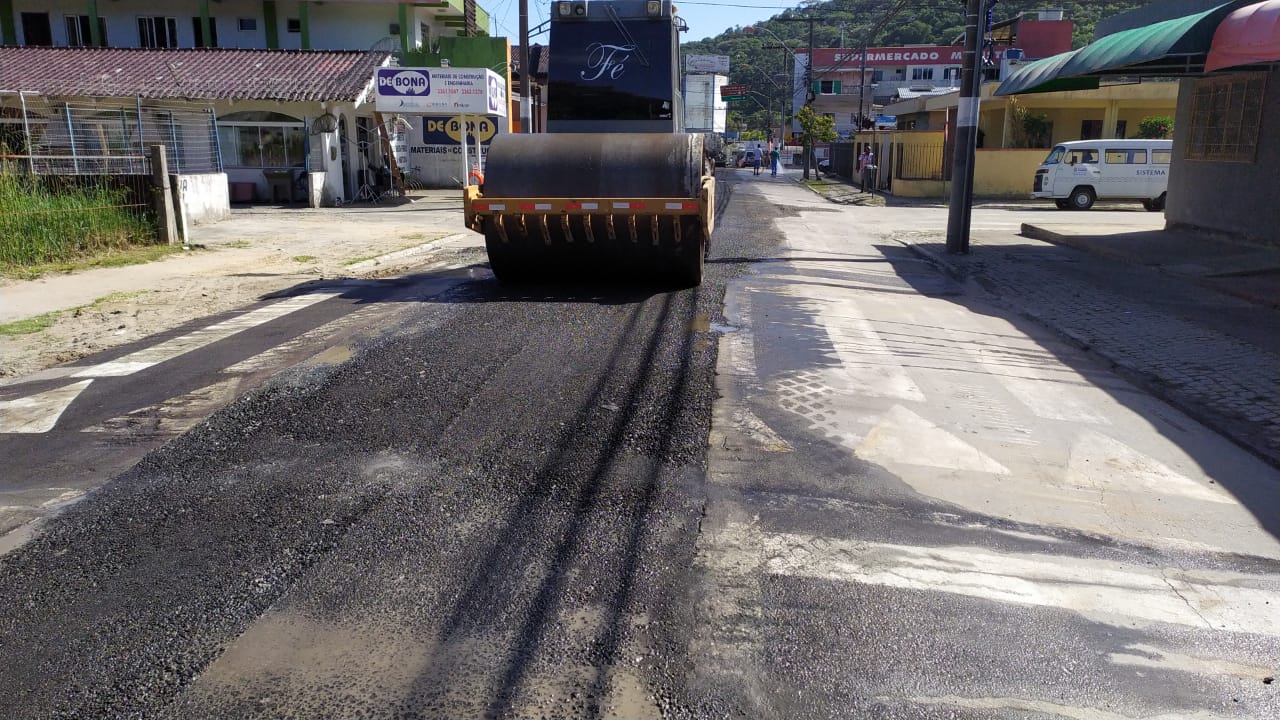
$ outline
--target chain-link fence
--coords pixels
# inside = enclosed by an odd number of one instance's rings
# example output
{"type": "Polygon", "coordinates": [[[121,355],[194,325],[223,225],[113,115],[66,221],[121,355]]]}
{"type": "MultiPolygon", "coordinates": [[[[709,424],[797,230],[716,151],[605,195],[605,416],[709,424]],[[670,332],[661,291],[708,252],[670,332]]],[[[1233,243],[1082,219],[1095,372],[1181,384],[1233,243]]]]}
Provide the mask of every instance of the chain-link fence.
{"type": "Polygon", "coordinates": [[[154,242],[158,238],[156,200],[148,149],[154,145],[165,145],[169,172],[186,174],[221,172],[216,122],[211,108],[190,103],[160,102],[126,98],[87,98],[63,99],[23,93],[0,93],[0,267],[11,271],[33,265],[64,262],[83,255],[154,242]]]}
{"type": "Polygon", "coordinates": [[[211,107],[187,103],[121,98],[90,98],[62,99],[23,93],[0,93],[0,157],[35,175],[95,175],[150,174],[147,147],[157,144],[166,145],[170,173],[207,173],[222,171],[214,114],[211,107]]]}

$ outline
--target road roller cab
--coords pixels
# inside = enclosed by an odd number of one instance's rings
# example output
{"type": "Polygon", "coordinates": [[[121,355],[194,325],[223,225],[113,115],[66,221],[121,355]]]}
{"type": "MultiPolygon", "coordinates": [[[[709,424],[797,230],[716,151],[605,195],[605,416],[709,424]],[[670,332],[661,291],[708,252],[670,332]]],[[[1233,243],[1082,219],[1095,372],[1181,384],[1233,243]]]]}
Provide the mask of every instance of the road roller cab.
{"type": "Polygon", "coordinates": [[[683,133],[683,103],[679,91],[678,30],[682,25],[668,0],[568,0],[552,3],[546,134],[505,134],[494,137],[487,158],[483,187],[465,189],[466,226],[484,234],[491,267],[501,282],[558,278],[591,279],[620,272],[696,285],[701,281],[704,254],[714,225],[714,167],[700,134],[683,133]]]}

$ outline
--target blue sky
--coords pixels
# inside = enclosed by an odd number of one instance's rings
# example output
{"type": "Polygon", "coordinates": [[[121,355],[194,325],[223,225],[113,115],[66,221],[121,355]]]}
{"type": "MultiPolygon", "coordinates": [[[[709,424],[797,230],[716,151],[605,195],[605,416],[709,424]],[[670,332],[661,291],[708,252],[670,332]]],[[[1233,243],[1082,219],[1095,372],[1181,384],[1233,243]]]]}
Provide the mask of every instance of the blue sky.
{"type": "MultiPolygon", "coordinates": [[[[682,43],[714,36],[735,25],[745,26],[766,19],[798,4],[798,0],[794,0],[789,4],[784,0],[693,0],[685,2],[674,0],[680,14],[690,26],[690,31],[682,36],[682,43]]],[[[497,22],[495,35],[510,37],[513,44],[518,44],[519,24],[519,0],[480,0],[481,7],[485,8],[497,22]]],[[[531,31],[549,17],[551,0],[529,0],[529,26],[531,31]]],[[[547,36],[543,34],[531,38],[531,44],[547,43],[547,36]]]]}

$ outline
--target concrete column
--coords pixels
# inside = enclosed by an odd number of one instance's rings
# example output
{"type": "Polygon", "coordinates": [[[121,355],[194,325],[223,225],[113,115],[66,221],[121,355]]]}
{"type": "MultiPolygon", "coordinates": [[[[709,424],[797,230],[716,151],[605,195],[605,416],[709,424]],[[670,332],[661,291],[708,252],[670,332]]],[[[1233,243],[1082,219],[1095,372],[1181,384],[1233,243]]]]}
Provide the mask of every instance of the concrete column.
{"type": "Polygon", "coordinates": [[[209,0],[200,0],[199,11],[201,12],[199,17],[203,38],[202,46],[206,48],[213,47],[212,36],[212,25],[209,12],[209,0]]]}
{"type": "Polygon", "coordinates": [[[101,47],[105,44],[102,35],[100,24],[101,23],[98,12],[98,4],[97,0],[88,0],[88,13],[90,25],[90,41],[92,46],[97,47],[101,47]]]}
{"type": "Polygon", "coordinates": [[[1009,147],[1008,143],[1013,131],[1013,108],[1011,104],[1006,102],[1004,109],[1004,113],[1002,125],[1002,133],[1000,145],[1001,149],[1009,147]]]}
{"type": "Polygon", "coordinates": [[[301,49],[307,50],[311,49],[309,18],[309,4],[304,1],[300,1],[298,7],[300,26],[300,31],[301,49]]]}
{"type": "Polygon", "coordinates": [[[12,0],[0,0],[0,44],[11,46],[17,45],[17,37],[12,0]]]}
{"type": "Polygon", "coordinates": [[[179,238],[167,164],[166,147],[161,144],[151,145],[149,153],[151,158],[153,191],[155,196],[155,203],[157,215],[157,224],[162,240],[170,245],[177,244],[179,238]]]}
{"type": "Polygon", "coordinates": [[[1119,101],[1108,101],[1105,107],[1102,134],[1102,138],[1107,139],[1116,138],[1117,126],[1119,114],[1119,101]]]}
{"type": "Polygon", "coordinates": [[[264,0],[263,5],[263,20],[264,24],[266,45],[268,49],[279,49],[278,20],[276,4],[275,0],[264,0]]]}
{"type": "Polygon", "coordinates": [[[410,46],[411,30],[409,26],[409,7],[408,3],[401,2],[398,6],[398,20],[400,28],[400,39],[402,52],[407,54],[410,50],[410,46]]]}

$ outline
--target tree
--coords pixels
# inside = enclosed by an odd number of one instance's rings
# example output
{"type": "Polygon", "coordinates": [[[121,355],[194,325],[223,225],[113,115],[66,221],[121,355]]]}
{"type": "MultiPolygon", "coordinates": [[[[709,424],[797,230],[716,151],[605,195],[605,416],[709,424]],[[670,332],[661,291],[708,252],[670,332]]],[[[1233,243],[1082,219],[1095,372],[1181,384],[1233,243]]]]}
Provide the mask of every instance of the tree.
{"type": "Polygon", "coordinates": [[[1041,148],[1051,145],[1052,124],[1048,116],[1043,113],[1033,113],[1021,104],[1016,97],[1009,97],[1009,111],[1011,115],[1013,135],[1009,147],[1041,148]]]}
{"type": "Polygon", "coordinates": [[[1174,121],[1172,117],[1166,116],[1148,116],[1139,121],[1138,138],[1155,139],[1164,139],[1168,138],[1172,135],[1174,126],[1174,121]]]}
{"type": "Polygon", "coordinates": [[[802,107],[795,117],[801,127],[801,140],[805,149],[806,157],[813,157],[813,150],[815,143],[824,142],[830,142],[836,139],[834,118],[826,115],[819,115],[808,105],[802,107]]]}

